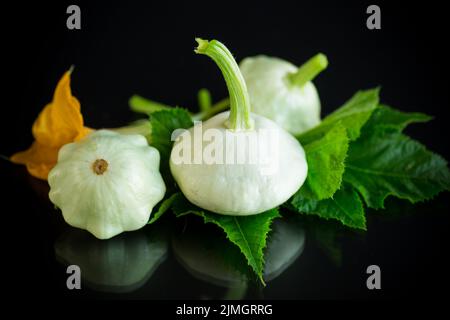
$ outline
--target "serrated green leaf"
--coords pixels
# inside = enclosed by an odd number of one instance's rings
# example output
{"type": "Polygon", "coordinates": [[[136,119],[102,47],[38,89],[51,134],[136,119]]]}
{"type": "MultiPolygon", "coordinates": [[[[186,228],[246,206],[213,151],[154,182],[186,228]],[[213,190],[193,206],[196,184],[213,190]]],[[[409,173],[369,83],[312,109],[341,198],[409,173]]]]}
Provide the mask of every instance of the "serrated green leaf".
{"type": "Polygon", "coordinates": [[[440,156],[429,151],[422,145],[397,131],[389,130],[375,130],[371,128],[367,128],[361,138],[350,145],[344,180],[352,185],[362,196],[369,207],[378,209],[384,207],[384,199],[390,195],[409,200],[413,203],[431,198],[441,191],[450,189],[450,174],[445,160],[440,156]]]}
{"type": "Polygon", "coordinates": [[[321,201],[308,199],[300,194],[296,194],[291,200],[291,207],[295,208],[298,212],[306,214],[315,215],[325,219],[334,219],[349,227],[366,230],[366,223],[364,209],[363,205],[357,192],[350,185],[343,184],[341,188],[334,194],[333,198],[326,199],[321,201]]]}
{"type": "Polygon", "coordinates": [[[168,161],[170,154],[173,142],[171,138],[173,131],[177,129],[186,129],[192,127],[193,123],[189,114],[185,109],[178,108],[174,108],[169,110],[163,110],[152,113],[150,121],[152,129],[151,136],[152,145],[160,151],[161,158],[168,161]]]}
{"type": "Polygon", "coordinates": [[[370,133],[375,130],[389,130],[401,132],[407,125],[414,123],[421,123],[431,121],[432,117],[423,113],[408,113],[397,110],[385,105],[379,105],[372,115],[363,128],[362,133],[370,133]]]}
{"type": "Polygon", "coordinates": [[[297,193],[312,200],[320,200],[330,198],[340,187],[345,167],[344,163],[348,149],[349,141],[354,140],[360,135],[361,128],[367,121],[378,104],[378,89],[373,89],[358,92],[340,108],[328,116],[316,127],[304,133],[297,137],[305,150],[308,166],[308,175],[304,185],[300,189],[297,193]]]}
{"type": "Polygon", "coordinates": [[[174,182],[170,172],[169,163],[170,155],[173,143],[171,139],[174,130],[179,129],[186,129],[192,127],[193,123],[189,114],[185,109],[179,108],[173,108],[169,110],[164,110],[153,112],[150,118],[150,122],[152,129],[150,138],[151,144],[154,147],[159,151],[161,160],[160,163],[160,170],[166,184],[169,193],[173,192],[174,186],[174,182]]]}
{"type": "Polygon", "coordinates": [[[168,197],[161,201],[161,202],[157,208],[157,210],[153,213],[152,217],[149,221],[148,224],[151,224],[158,220],[167,210],[169,210],[177,196],[177,194],[172,194],[172,195],[168,197]]]}
{"type": "Polygon", "coordinates": [[[304,148],[308,165],[308,173],[307,178],[304,184],[297,193],[303,197],[318,200],[329,198],[339,189],[345,168],[344,161],[346,157],[348,148],[348,139],[346,129],[338,122],[321,138],[303,146],[304,148]]]}
{"type": "Polygon", "coordinates": [[[229,240],[233,243],[238,246],[241,251],[246,258],[248,263],[263,284],[264,282],[263,278],[264,258],[263,250],[266,248],[266,239],[269,232],[271,223],[275,218],[280,217],[277,209],[273,209],[260,214],[248,216],[233,216],[221,215],[210,212],[197,207],[189,202],[180,192],[172,207],[174,212],[178,217],[188,214],[194,214],[203,218],[205,223],[212,223],[222,228],[229,240]]]}
{"type": "Polygon", "coordinates": [[[307,144],[318,139],[319,139],[339,122],[346,128],[348,136],[351,142],[359,137],[361,129],[369,118],[378,105],[379,99],[379,88],[374,89],[359,91],[342,106],[326,117],[323,120],[319,125],[297,137],[302,143],[307,144]]]}

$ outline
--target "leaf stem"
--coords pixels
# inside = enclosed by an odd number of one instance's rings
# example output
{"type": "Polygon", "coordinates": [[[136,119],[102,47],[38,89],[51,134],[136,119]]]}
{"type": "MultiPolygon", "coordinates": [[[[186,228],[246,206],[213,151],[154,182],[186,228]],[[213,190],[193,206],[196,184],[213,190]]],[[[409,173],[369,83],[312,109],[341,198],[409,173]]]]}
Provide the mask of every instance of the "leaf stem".
{"type": "MultiPolygon", "coordinates": [[[[129,105],[132,111],[149,115],[157,111],[166,110],[173,108],[173,107],[142,97],[138,95],[133,95],[129,100],[129,105]]],[[[192,120],[204,120],[208,119],[214,115],[228,108],[230,103],[228,97],[216,103],[211,106],[205,111],[200,112],[195,114],[191,114],[192,120]]]]}
{"type": "Polygon", "coordinates": [[[208,89],[204,88],[203,88],[198,91],[198,97],[197,95],[198,100],[198,104],[201,112],[205,112],[211,108],[212,104],[212,100],[211,95],[208,89]]]}
{"type": "Polygon", "coordinates": [[[117,128],[115,128],[107,129],[121,134],[128,135],[132,135],[137,134],[142,135],[150,142],[149,140],[151,135],[151,124],[149,120],[147,119],[143,119],[130,123],[129,125],[117,128]]]}
{"type": "Polygon", "coordinates": [[[129,105],[132,111],[140,113],[148,114],[148,115],[154,112],[162,110],[170,109],[171,107],[161,103],[147,99],[141,96],[137,95],[133,95],[129,100],[129,105]]]}
{"type": "Polygon", "coordinates": [[[253,125],[250,116],[250,101],[246,85],[244,79],[236,62],[229,50],[220,42],[216,40],[209,41],[198,38],[196,38],[198,46],[195,50],[196,53],[209,56],[218,66],[222,73],[228,88],[230,100],[230,115],[226,124],[230,130],[236,131],[252,129],[253,125]]]}
{"type": "Polygon", "coordinates": [[[225,110],[229,107],[230,103],[230,99],[226,98],[222,100],[221,100],[210,107],[208,110],[192,115],[192,118],[195,122],[195,120],[205,120],[220,112],[225,110]]]}
{"type": "Polygon", "coordinates": [[[296,72],[288,74],[288,79],[292,85],[302,87],[308,82],[313,80],[320,72],[327,68],[328,64],[327,58],[323,53],[319,53],[311,58],[301,66],[300,66],[296,72]]]}

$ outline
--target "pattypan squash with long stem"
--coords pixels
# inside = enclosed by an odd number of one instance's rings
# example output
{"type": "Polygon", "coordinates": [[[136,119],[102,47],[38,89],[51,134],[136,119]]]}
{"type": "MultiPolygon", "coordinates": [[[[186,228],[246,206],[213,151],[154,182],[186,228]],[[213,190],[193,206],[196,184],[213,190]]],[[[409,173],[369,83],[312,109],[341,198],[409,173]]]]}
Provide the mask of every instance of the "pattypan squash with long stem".
{"type": "Polygon", "coordinates": [[[219,113],[203,123],[199,123],[176,136],[170,159],[170,167],[172,174],[186,198],[197,206],[216,213],[228,215],[249,215],[261,213],[278,206],[287,200],[302,186],[307,174],[307,165],[303,148],[297,140],[277,124],[263,116],[251,113],[250,100],[245,82],[237,64],[228,49],[217,40],[208,41],[196,38],[198,46],[194,52],[211,57],[223,74],[229,93],[230,111],[219,113]],[[252,157],[252,153],[257,155],[252,157]]]}

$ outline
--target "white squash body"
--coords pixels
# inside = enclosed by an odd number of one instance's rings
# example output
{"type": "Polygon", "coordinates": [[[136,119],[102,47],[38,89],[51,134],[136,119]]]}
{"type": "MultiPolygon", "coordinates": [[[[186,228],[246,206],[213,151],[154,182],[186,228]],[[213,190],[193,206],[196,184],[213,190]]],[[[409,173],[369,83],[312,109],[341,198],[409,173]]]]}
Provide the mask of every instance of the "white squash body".
{"type": "Polygon", "coordinates": [[[75,227],[87,230],[100,239],[108,239],[124,231],[129,231],[141,228],[148,222],[152,209],[164,196],[166,187],[159,171],[160,156],[158,151],[149,145],[144,137],[140,135],[123,135],[107,130],[99,130],[90,134],[83,140],[63,146],[59,152],[57,165],[51,170],[48,179],[51,188],[49,195],[51,201],[62,210],[63,217],[67,223],[75,227]],[[107,167],[103,173],[99,174],[95,172],[93,165],[99,158],[107,162],[107,167]]]}
{"type": "MultiPolygon", "coordinates": [[[[171,153],[170,166],[172,174],[183,193],[189,201],[202,208],[219,214],[243,216],[261,213],[278,206],[285,202],[299,189],[306,179],[307,171],[307,164],[304,151],[299,142],[291,135],[274,122],[264,117],[254,114],[250,114],[254,124],[254,129],[250,132],[257,132],[260,154],[268,155],[269,160],[266,164],[258,162],[252,164],[248,156],[245,163],[216,163],[208,164],[203,161],[201,164],[189,163],[180,163],[176,158],[181,153],[189,152],[193,156],[195,143],[183,144],[184,135],[193,136],[195,128],[191,128],[179,136],[175,143],[171,153]],[[267,141],[267,136],[259,133],[265,130],[276,137],[276,149],[272,141],[267,141]]],[[[223,139],[202,140],[202,151],[212,144],[224,149],[224,153],[237,152],[239,138],[246,134],[242,131],[235,132],[228,129],[225,124],[229,116],[229,112],[223,112],[202,123],[203,132],[212,128],[218,131],[223,139]],[[234,150],[223,148],[230,139],[234,141],[234,150]]]]}
{"type": "Polygon", "coordinates": [[[307,82],[304,86],[300,87],[290,84],[287,75],[296,72],[298,68],[292,64],[282,59],[262,55],[243,59],[240,64],[240,69],[246,83],[252,107],[252,112],[262,115],[274,121],[290,133],[297,135],[304,132],[320,123],[320,113],[321,107],[319,97],[316,88],[312,82],[307,82]]]}

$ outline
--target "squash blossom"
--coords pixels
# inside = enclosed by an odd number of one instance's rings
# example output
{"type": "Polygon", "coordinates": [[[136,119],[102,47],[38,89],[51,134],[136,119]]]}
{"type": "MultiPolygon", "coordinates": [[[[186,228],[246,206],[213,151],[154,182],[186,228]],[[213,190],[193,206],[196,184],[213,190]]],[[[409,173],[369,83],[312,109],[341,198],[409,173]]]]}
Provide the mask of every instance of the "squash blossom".
{"type": "Polygon", "coordinates": [[[10,159],[13,163],[26,165],[28,172],[33,176],[40,179],[47,180],[49,171],[56,165],[58,153],[59,149],[65,144],[80,140],[93,130],[85,127],[80,109],[80,104],[76,97],[72,96],[70,85],[70,76],[73,69],[69,69],[62,77],[58,83],[55,90],[52,102],[46,105],[44,109],[39,114],[32,127],[32,133],[35,140],[29,149],[12,155],[10,159]]]}

